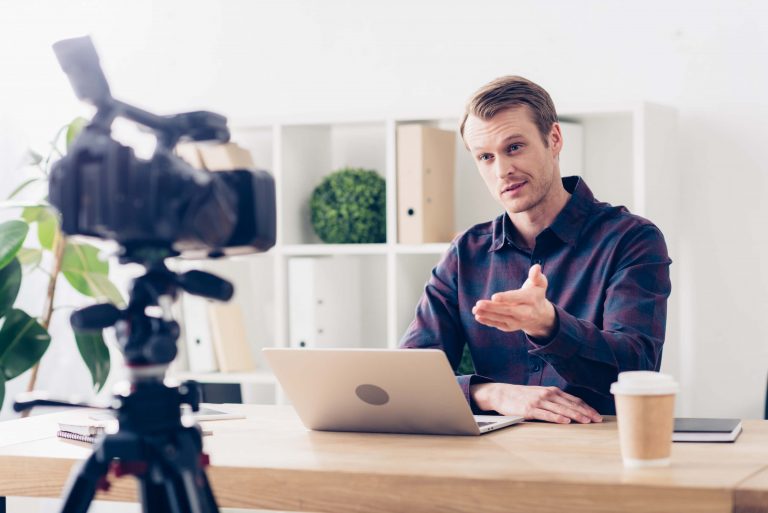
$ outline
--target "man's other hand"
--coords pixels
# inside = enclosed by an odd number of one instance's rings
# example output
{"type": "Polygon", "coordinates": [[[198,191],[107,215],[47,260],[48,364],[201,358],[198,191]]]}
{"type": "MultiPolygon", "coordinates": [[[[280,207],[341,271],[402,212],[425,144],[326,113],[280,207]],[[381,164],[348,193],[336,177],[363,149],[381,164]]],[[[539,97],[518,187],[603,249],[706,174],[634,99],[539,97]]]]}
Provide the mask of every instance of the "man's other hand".
{"type": "Polygon", "coordinates": [[[522,330],[530,337],[544,339],[550,337],[555,327],[556,320],[554,306],[546,298],[547,280],[541,269],[541,265],[537,264],[530,268],[528,278],[520,289],[497,293],[492,296],[490,300],[479,300],[473,308],[472,312],[476,320],[482,324],[508,332],[522,330]]]}
{"type": "Polygon", "coordinates": [[[470,392],[475,403],[482,409],[488,411],[495,411],[503,415],[514,416],[521,416],[528,420],[532,419],[564,424],[574,421],[580,423],[602,422],[602,418],[599,413],[579,398],[564,392],[556,387],[525,386],[500,383],[484,383],[471,386],[470,392]]]}

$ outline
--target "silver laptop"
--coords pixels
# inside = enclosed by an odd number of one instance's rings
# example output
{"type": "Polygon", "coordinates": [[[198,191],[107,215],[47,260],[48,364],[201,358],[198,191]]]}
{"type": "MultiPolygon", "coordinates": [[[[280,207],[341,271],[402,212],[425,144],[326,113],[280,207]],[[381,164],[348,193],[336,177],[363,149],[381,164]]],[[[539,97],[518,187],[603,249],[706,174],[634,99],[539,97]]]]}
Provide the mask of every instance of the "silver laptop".
{"type": "Polygon", "coordinates": [[[265,357],[305,426],[313,430],[457,435],[478,435],[521,422],[523,417],[485,416],[474,416],[457,382],[444,352],[433,349],[310,349],[264,348],[265,357]]]}

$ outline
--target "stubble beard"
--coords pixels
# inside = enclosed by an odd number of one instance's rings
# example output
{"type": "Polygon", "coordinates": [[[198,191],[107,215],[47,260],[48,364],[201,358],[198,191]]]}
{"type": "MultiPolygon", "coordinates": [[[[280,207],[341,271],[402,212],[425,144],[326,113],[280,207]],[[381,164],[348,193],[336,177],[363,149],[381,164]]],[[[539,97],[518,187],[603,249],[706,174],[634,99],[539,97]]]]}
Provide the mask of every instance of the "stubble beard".
{"type": "Polygon", "coordinates": [[[527,192],[533,196],[526,202],[518,206],[513,205],[518,201],[513,199],[511,204],[505,209],[512,214],[518,214],[534,210],[545,202],[552,188],[553,178],[551,175],[549,180],[543,183],[539,182],[539,187],[536,187],[530,180],[526,185],[532,188],[527,192]]]}

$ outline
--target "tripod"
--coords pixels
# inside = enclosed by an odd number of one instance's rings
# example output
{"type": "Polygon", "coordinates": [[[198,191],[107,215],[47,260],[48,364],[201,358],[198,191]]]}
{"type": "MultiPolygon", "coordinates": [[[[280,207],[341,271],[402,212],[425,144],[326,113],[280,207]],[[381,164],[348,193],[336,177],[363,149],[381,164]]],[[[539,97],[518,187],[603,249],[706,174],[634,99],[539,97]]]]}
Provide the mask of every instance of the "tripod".
{"type": "MultiPolygon", "coordinates": [[[[105,409],[114,412],[119,424],[118,432],[103,435],[96,443],[93,452],[73,475],[65,491],[62,513],[86,513],[98,489],[108,490],[110,472],[116,477],[132,475],[138,479],[140,500],[143,513],[215,513],[218,508],[205,472],[209,457],[202,452],[202,432],[194,422],[182,415],[182,405],[187,405],[195,412],[199,407],[199,395],[196,383],[188,382],[175,387],[164,384],[166,368],[176,355],[176,341],[179,335],[179,325],[171,319],[170,306],[179,288],[194,294],[226,301],[232,296],[232,285],[216,276],[198,271],[190,271],[181,275],[171,272],[160,258],[147,266],[147,273],[133,281],[128,307],[121,309],[107,303],[92,306],[74,313],[70,322],[76,329],[99,330],[114,325],[119,343],[130,371],[130,379],[114,397],[113,407],[105,409]],[[163,317],[150,317],[145,310],[152,306],[160,306],[163,312],[163,317]]],[[[23,399],[14,403],[15,411],[21,411],[37,406],[93,406],[40,399],[23,399]]]]}

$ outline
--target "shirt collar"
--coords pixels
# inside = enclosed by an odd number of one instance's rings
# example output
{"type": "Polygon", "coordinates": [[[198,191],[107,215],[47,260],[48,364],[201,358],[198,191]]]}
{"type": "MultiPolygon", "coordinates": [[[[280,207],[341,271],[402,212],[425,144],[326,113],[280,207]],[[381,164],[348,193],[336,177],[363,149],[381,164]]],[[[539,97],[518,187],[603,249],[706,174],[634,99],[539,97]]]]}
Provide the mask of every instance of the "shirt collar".
{"type": "MultiPolygon", "coordinates": [[[[583,179],[579,177],[573,176],[561,179],[564,187],[571,195],[567,203],[552,223],[547,229],[567,244],[574,246],[583,227],[585,221],[594,206],[595,199],[593,194],[583,179]]],[[[496,251],[500,249],[508,242],[513,244],[514,227],[506,212],[493,220],[493,243],[488,251],[496,251]]]]}
{"type": "Polygon", "coordinates": [[[572,246],[574,246],[588,216],[595,206],[595,199],[593,194],[582,178],[575,176],[563,178],[563,186],[571,195],[565,206],[555,219],[549,229],[562,240],[572,246]]]}

